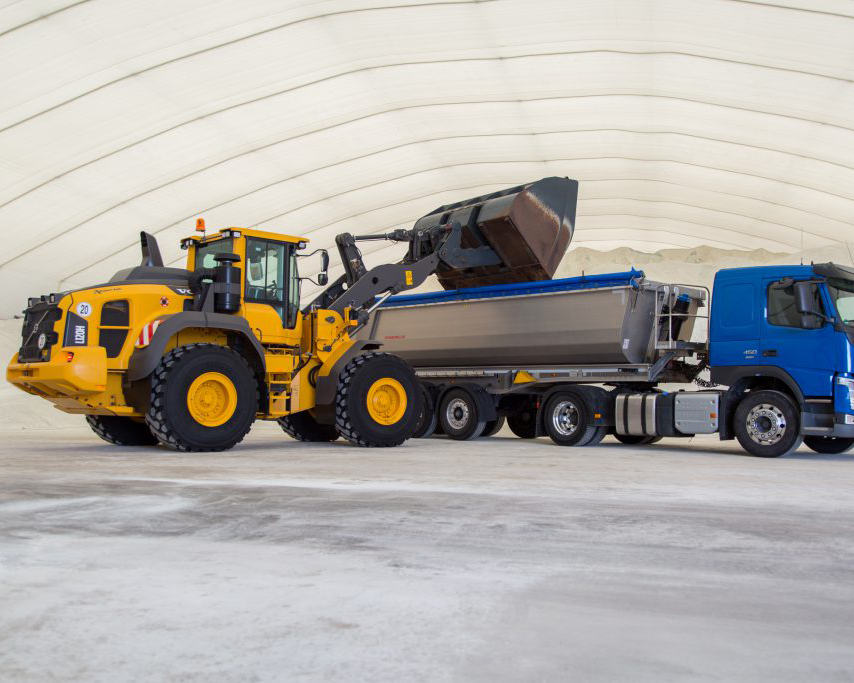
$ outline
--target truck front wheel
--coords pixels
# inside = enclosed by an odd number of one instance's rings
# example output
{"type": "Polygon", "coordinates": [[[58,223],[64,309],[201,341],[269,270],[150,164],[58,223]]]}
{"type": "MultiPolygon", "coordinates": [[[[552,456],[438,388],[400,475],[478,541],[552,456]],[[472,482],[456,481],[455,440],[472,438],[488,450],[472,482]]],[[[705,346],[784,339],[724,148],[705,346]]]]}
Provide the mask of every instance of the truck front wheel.
{"type": "Polygon", "coordinates": [[[590,413],[585,401],[577,395],[568,393],[560,393],[552,397],[546,405],[544,413],[544,422],[546,431],[555,444],[566,446],[583,446],[592,440],[598,433],[597,427],[591,424],[590,413]]]}
{"type": "Polygon", "coordinates": [[[748,393],[737,406],[734,417],[734,430],[736,437],[744,450],[753,455],[761,457],[779,457],[793,452],[801,443],[799,419],[797,407],[787,395],[775,390],[761,390],[748,393]]]}
{"type": "Polygon", "coordinates": [[[220,451],[229,449],[241,441],[249,430],[255,418],[258,406],[258,392],[255,377],[244,358],[227,347],[210,344],[192,344],[175,348],[163,357],[151,377],[151,404],[146,416],[146,421],[153,434],[167,447],[181,451],[220,451]]]}
{"type": "Polygon", "coordinates": [[[158,441],[144,421],[138,421],[128,417],[91,415],[86,415],[87,422],[94,432],[102,439],[114,445],[132,446],[157,445],[158,441]]]}
{"type": "Polygon", "coordinates": [[[841,454],[846,452],[854,446],[854,438],[816,436],[813,435],[804,437],[804,441],[805,445],[815,452],[823,454],[841,454]]]}
{"type": "Polygon", "coordinates": [[[335,408],[337,430],[346,440],[355,445],[366,447],[386,447],[400,445],[412,436],[417,425],[422,402],[421,389],[414,371],[405,361],[391,354],[371,352],[356,356],[345,367],[338,379],[335,408]]]}

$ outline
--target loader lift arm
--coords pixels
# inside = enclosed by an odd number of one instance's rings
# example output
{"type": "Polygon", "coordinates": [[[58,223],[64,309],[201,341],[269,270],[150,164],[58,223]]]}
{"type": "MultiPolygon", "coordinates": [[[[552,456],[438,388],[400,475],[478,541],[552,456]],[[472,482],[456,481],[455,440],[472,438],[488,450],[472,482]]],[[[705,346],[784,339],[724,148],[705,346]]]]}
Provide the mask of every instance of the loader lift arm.
{"type": "Polygon", "coordinates": [[[466,248],[461,246],[462,228],[458,222],[437,226],[428,230],[397,230],[387,234],[355,236],[349,233],[342,233],[335,238],[345,273],[309,304],[308,309],[317,307],[335,311],[342,314],[347,307],[362,313],[369,313],[366,309],[373,306],[378,296],[383,300],[389,296],[419,286],[443,264],[453,269],[502,264],[502,258],[489,246],[466,248]],[[378,241],[409,242],[409,248],[405,257],[398,263],[384,264],[367,271],[356,243],[360,241],[378,241]]]}

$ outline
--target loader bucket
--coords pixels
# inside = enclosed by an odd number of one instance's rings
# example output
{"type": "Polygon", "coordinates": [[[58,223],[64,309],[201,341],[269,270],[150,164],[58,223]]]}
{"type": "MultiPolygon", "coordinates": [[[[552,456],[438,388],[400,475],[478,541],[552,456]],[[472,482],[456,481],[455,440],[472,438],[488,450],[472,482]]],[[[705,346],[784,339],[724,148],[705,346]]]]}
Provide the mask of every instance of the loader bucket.
{"type": "Polygon", "coordinates": [[[462,246],[469,248],[489,246],[500,256],[502,264],[462,269],[440,268],[436,275],[445,289],[546,280],[552,278],[571,241],[575,222],[578,182],[569,178],[547,177],[538,181],[440,207],[417,221],[415,230],[426,229],[446,223],[460,222],[463,230],[462,246]]]}

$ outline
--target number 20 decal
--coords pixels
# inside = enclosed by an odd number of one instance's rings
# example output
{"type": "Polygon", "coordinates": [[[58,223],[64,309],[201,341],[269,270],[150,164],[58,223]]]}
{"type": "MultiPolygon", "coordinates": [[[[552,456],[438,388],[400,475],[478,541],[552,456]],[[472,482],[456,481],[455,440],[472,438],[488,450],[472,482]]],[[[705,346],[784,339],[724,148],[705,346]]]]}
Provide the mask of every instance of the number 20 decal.
{"type": "Polygon", "coordinates": [[[77,314],[84,318],[89,316],[92,311],[92,306],[86,302],[82,302],[77,305],[76,310],[77,314]]]}

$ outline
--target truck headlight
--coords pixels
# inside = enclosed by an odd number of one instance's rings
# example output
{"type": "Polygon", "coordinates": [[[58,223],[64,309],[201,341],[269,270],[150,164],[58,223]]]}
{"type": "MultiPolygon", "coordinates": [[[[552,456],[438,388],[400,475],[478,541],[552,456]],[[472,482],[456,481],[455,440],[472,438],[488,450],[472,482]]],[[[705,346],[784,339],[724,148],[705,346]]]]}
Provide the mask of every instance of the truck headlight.
{"type": "Polygon", "coordinates": [[[854,379],[850,378],[842,377],[837,377],[837,384],[841,385],[846,387],[848,392],[849,405],[851,410],[854,411],[854,379]]]}

